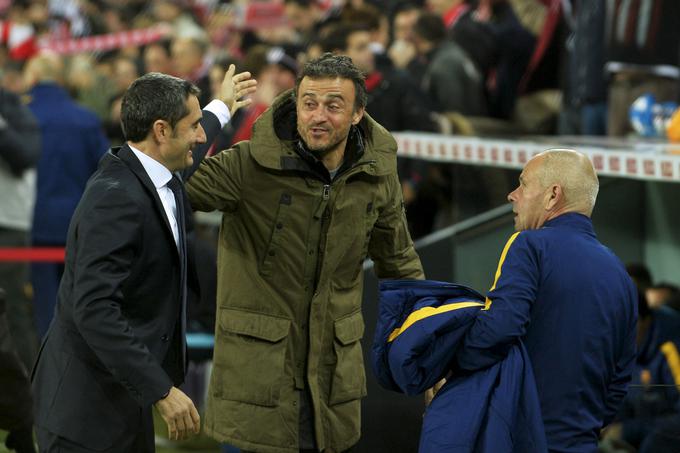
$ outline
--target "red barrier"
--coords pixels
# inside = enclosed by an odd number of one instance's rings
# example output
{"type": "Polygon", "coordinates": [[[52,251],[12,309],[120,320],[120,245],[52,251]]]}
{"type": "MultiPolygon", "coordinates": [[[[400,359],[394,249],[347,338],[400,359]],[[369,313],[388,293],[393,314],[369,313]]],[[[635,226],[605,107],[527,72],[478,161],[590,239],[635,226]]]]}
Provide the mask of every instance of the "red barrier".
{"type": "Polygon", "coordinates": [[[65,258],[65,249],[62,247],[42,247],[38,248],[0,248],[0,262],[22,262],[26,261],[35,262],[63,262],[65,258]]]}

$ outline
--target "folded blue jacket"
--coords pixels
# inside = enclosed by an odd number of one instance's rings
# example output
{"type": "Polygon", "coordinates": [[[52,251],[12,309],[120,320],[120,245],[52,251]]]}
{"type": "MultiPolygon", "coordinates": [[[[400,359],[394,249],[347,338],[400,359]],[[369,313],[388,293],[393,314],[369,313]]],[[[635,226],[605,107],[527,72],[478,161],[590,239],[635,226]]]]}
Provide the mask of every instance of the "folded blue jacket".
{"type": "Polygon", "coordinates": [[[410,395],[421,394],[452,371],[445,384],[428,407],[424,416],[419,449],[420,453],[463,453],[546,452],[547,448],[537,392],[531,366],[524,346],[519,342],[513,346],[505,359],[485,369],[473,372],[457,370],[454,363],[456,352],[468,329],[484,305],[484,297],[470,288],[450,283],[422,280],[396,280],[381,282],[379,315],[372,352],[372,366],[380,384],[386,388],[410,395]]]}

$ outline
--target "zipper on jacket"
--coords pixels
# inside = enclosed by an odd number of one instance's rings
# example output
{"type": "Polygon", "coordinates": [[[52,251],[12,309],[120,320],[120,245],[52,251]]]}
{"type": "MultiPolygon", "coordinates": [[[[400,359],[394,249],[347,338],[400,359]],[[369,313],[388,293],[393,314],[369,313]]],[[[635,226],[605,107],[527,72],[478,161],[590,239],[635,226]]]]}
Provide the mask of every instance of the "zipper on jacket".
{"type": "Polygon", "coordinates": [[[317,220],[321,219],[330,197],[330,192],[331,188],[330,184],[325,184],[322,189],[322,199],[314,213],[314,218],[317,220]]]}

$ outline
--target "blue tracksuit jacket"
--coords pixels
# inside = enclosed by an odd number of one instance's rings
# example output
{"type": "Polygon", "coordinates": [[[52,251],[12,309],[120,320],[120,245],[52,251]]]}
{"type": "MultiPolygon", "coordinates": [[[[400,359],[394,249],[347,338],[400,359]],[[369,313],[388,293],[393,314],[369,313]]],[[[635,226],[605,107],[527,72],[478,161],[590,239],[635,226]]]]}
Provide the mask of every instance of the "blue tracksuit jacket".
{"type": "MultiPolygon", "coordinates": [[[[419,451],[423,453],[543,453],[547,450],[536,389],[527,353],[519,341],[503,361],[478,372],[454,371],[427,409],[423,422],[419,451]]],[[[450,372],[456,350],[484,304],[484,298],[473,290],[455,284],[418,280],[398,280],[381,282],[379,318],[372,353],[372,365],[380,383],[387,388],[411,395],[422,393],[450,372]]]]}
{"type": "Polygon", "coordinates": [[[625,396],[635,362],[635,347],[637,312],[637,295],[635,287],[618,258],[598,241],[589,218],[578,213],[568,213],[546,222],[542,228],[520,232],[511,236],[502,253],[494,281],[486,300],[486,305],[468,331],[462,348],[457,353],[457,363],[462,369],[475,370],[485,368],[506,356],[510,347],[521,339],[526,347],[533,367],[549,449],[553,452],[589,453],[597,451],[598,431],[612,420],[625,396]]]}

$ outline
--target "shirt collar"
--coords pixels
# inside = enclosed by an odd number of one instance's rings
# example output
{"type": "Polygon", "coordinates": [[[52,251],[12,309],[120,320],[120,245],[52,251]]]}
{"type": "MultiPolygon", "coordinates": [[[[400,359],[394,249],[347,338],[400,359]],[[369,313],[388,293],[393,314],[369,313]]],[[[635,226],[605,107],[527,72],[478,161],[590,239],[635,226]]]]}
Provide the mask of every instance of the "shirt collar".
{"type": "Polygon", "coordinates": [[[590,235],[595,236],[592,220],[588,216],[574,212],[569,212],[560,215],[548,221],[544,225],[544,227],[564,227],[577,230],[582,231],[590,235]]]}
{"type": "Polygon", "coordinates": [[[140,162],[156,188],[157,189],[166,186],[168,182],[172,179],[172,173],[167,168],[157,161],[128,143],[128,145],[140,162]]]}

